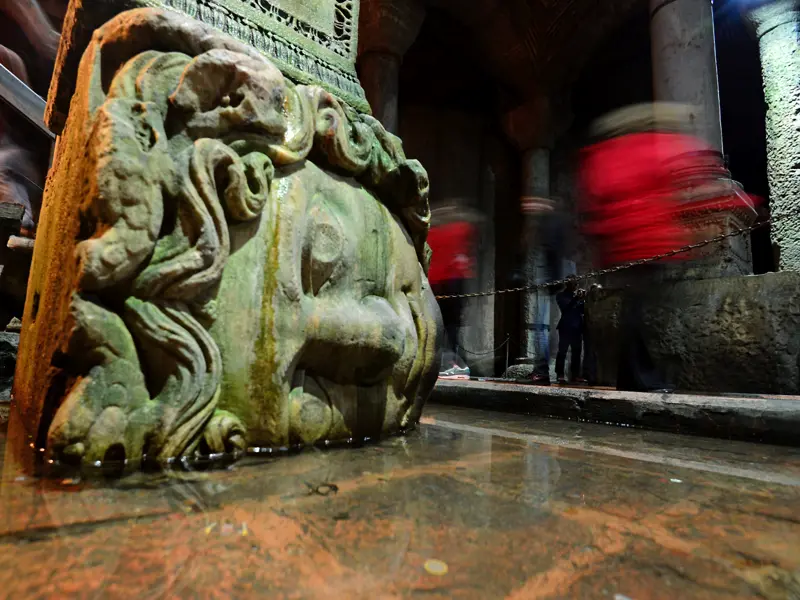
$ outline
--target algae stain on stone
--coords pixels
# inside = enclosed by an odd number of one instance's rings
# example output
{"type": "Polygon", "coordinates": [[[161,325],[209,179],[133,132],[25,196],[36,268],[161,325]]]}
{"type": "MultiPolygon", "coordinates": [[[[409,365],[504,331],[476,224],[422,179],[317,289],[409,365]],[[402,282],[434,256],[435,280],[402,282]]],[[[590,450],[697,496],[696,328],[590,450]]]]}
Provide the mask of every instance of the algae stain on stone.
{"type": "Polygon", "coordinates": [[[264,266],[264,280],[259,325],[259,334],[255,344],[255,359],[251,367],[250,380],[250,401],[263,408],[260,421],[262,431],[268,432],[272,443],[276,445],[284,445],[288,443],[288,393],[284,394],[283,386],[279,379],[276,340],[276,293],[278,288],[280,232],[281,210],[273,210],[274,219],[268,253],[264,266]]]}

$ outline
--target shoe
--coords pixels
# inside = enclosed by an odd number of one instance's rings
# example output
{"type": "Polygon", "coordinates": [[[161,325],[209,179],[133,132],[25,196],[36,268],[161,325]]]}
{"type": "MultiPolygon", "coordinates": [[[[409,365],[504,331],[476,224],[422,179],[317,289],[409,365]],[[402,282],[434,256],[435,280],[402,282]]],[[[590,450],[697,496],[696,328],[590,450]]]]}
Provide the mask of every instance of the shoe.
{"type": "Polygon", "coordinates": [[[566,385],[567,383],[567,379],[563,377],[559,377],[557,380],[558,384],[561,385],[566,385]]]}
{"type": "Polygon", "coordinates": [[[549,377],[550,376],[534,375],[531,378],[531,382],[533,385],[546,386],[550,386],[551,384],[549,377]]]}
{"type": "Polygon", "coordinates": [[[456,380],[470,380],[470,372],[469,367],[460,368],[460,367],[454,366],[446,370],[439,373],[439,379],[456,380]]]}
{"type": "Polygon", "coordinates": [[[584,386],[590,385],[587,379],[578,377],[580,378],[575,378],[573,381],[574,384],[584,386]]]}

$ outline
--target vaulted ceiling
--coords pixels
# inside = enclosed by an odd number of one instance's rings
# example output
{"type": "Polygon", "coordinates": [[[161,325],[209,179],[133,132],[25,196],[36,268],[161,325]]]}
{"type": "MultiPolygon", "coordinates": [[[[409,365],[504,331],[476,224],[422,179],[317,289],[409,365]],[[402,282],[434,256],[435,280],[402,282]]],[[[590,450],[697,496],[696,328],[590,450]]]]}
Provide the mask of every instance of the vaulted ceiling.
{"type": "Polygon", "coordinates": [[[625,36],[626,20],[635,12],[646,14],[649,0],[361,0],[361,15],[359,28],[360,52],[387,52],[408,58],[402,71],[406,79],[417,84],[402,86],[407,101],[411,94],[436,103],[443,96],[448,103],[492,103],[491,112],[501,117],[503,130],[521,148],[548,142],[569,126],[572,118],[568,102],[572,86],[581,75],[586,64],[602,45],[613,44],[614,36],[625,36]]]}
{"type": "Polygon", "coordinates": [[[527,95],[556,93],[575,80],[596,46],[609,35],[615,35],[629,13],[637,4],[646,4],[646,0],[427,0],[426,4],[443,10],[470,30],[487,68],[498,80],[527,95]]]}

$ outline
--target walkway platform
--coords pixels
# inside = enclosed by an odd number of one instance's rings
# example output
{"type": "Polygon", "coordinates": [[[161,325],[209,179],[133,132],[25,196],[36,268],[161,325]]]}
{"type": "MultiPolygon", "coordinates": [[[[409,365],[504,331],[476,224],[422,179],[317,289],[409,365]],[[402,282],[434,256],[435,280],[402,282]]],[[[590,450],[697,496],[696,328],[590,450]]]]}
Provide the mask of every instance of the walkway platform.
{"type": "Polygon", "coordinates": [[[435,387],[430,403],[481,409],[501,412],[639,428],[676,433],[786,445],[800,446],[800,396],[740,395],[725,395],[674,393],[646,393],[624,392],[608,389],[552,386],[546,387],[496,380],[480,380],[458,381],[440,380],[435,387]]]}

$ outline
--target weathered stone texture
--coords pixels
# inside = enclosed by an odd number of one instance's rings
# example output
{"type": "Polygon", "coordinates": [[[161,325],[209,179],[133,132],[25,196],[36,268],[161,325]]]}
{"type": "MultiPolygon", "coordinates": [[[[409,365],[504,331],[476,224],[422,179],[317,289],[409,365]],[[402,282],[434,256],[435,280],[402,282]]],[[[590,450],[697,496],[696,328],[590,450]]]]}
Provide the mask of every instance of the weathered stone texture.
{"type": "MultiPolygon", "coordinates": [[[[656,363],[665,373],[667,380],[682,390],[715,392],[797,394],[800,388],[800,275],[791,271],[763,275],[665,283],[653,286],[644,307],[641,328],[646,344],[656,363]]],[[[626,291],[602,290],[591,295],[587,303],[592,338],[597,341],[598,375],[602,384],[615,385],[619,342],[619,319],[626,297],[626,291]]]]}
{"type": "Polygon", "coordinates": [[[170,11],[140,8],[117,16],[96,31],[83,57],[67,123],[55,154],[28,290],[15,390],[19,423],[26,432],[37,432],[52,459],[88,464],[126,457],[130,469],[145,457],[161,462],[240,451],[250,446],[276,446],[391,434],[415,423],[435,380],[441,322],[425,273],[431,256],[426,240],[430,217],[427,174],[417,161],[406,159],[400,142],[371,117],[358,114],[322,88],[292,85],[262,54],[201,23],[170,11]]]}
{"type": "Polygon", "coordinates": [[[687,103],[693,107],[691,125],[694,133],[717,150],[722,151],[722,139],[714,29],[713,0],[677,0],[671,3],[660,0],[650,0],[654,95],[655,101],[669,101],[687,103]]]}
{"type": "Polygon", "coordinates": [[[71,0],[64,24],[61,44],[49,95],[50,100],[46,114],[46,122],[53,131],[60,132],[65,123],[72,95],[75,90],[79,62],[95,31],[116,15],[129,10],[146,7],[158,7],[172,10],[210,26],[240,41],[270,59],[287,76],[299,83],[321,85],[358,110],[370,112],[355,70],[358,39],[359,2],[355,0],[318,0],[326,9],[322,11],[311,10],[301,2],[258,0],[71,0]]]}
{"type": "MultiPolygon", "coordinates": [[[[798,446],[797,430],[800,425],[800,404],[797,397],[777,397],[740,395],[625,392],[597,388],[545,387],[522,383],[479,381],[443,381],[437,382],[431,398],[436,413],[444,405],[480,409],[488,414],[509,413],[572,421],[579,429],[585,422],[631,427],[633,431],[646,429],[726,439],[739,439],[771,444],[798,446]]],[[[614,440],[624,432],[615,427],[614,440]]],[[[561,422],[558,427],[562,429],[570,426],[561,422]]]]}
{"type": "Polygon", "coordinates": [[[778,247],[780,269],[800,270],[800,199],[800,128],[797,123],[800,110],[800,4],[797,0],[771,0],[767,2],[758,2],[745,7],[748,17],[756,30],[759,40],[764,91],[767,108],[766,126],[768,161],[767,167],[770,191],[770,205],[772,217],[784,219],[773,224],[771,230],[773,241],[778,247]]]}

